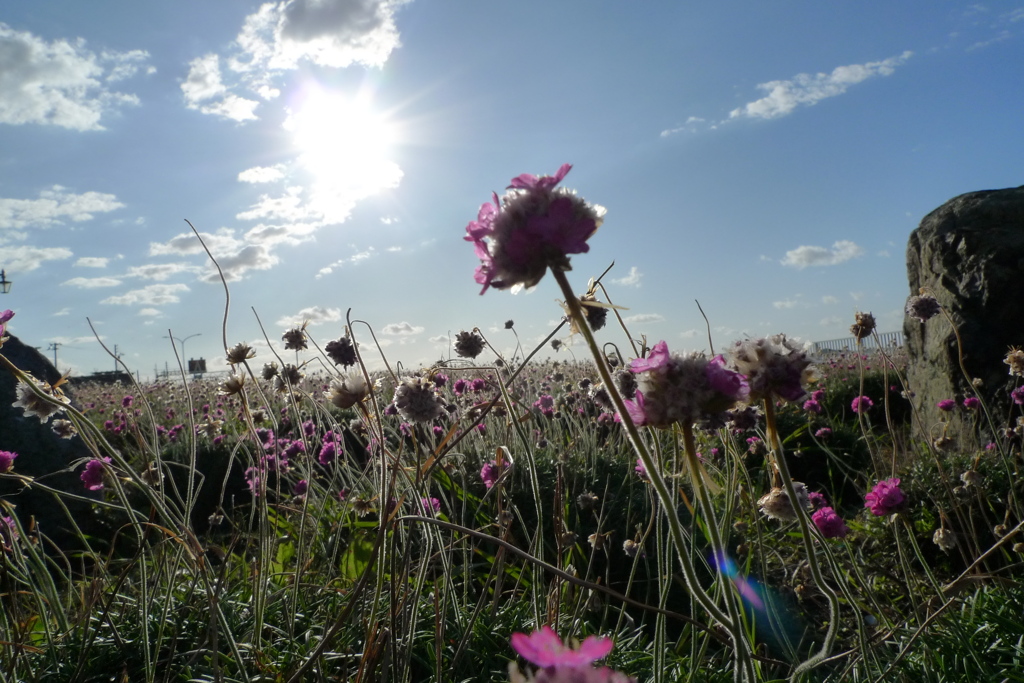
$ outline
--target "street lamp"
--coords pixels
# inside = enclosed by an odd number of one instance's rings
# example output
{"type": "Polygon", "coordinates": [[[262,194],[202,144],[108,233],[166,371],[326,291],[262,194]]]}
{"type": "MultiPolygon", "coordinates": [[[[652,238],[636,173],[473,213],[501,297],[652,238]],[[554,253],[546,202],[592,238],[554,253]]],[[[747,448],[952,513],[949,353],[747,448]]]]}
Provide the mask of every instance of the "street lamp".
{"type": "Polygon", "coordinates": [[[5,270],[0,269],[0,293],[8,294],[13,283],[6,278],[5,270]]]}
{"type": "Polygon", "coordinates": [[[201,332],[188,336],[183,339],[178,338],[171,335],[166,335],[162,338],[167,338],[180,343],[181,345],[181,358],[182,362],[187,362],[185,355],[185,342],[190,339],[197,336],[201,336],[201,332]]]}

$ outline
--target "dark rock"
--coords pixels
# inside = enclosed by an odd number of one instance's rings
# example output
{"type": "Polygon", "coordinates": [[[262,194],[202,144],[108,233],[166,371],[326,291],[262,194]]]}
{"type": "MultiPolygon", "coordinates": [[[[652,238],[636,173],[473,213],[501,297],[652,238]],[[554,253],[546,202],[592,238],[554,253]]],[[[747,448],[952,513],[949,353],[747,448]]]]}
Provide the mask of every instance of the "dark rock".
{"type": "MultiPolygon", "coordinates": [[[[67,468],[77,459],[90,457],[90,452],[80,438],[62,439],[52,432],[52,421],[63,417],[61,412],[44,424],[35,416],[26,415],[20,407],[15,407],[17,378],[0,367],[0,450],[16,452],[19,456],[14,462],[14,473],[32,477],[49,487],[82,495],[88,494],[76,473],[67,468]]],[[[23,525],[28,527],[33,517],[39,530],[62,548],[72,548],[75,534],[62,507],[54,499],[53,494],[29,487],[14,479],[0,479],[0,498],[13,505],[23,525]]],[[[51,363],[36,349],[23,343],[11,334],[0,351],[15,366],[50,384],[57,382],[61,375],[51,363]]],[[[81,501],[65,499],[64,503],[78,521],[90,518],[89,505],[81,501]]]]}
{"type": "MultiPolygon", "coordinates": [[[[977,394],[988,405],[998,430],[1008,417],[1013,406],[1008,393],[1016,385],[1003,360],[1009,347],[1024,345],[1024,186],[1017,188],[974,192],[955,197],[926,216],[910,236],[907,251],[907,269],[911,295],[917,295],[922,288],[935,297],[952,318],[960,337],[960,343],[949,321],[941,314],[923,323],[906,316],[904,323],[905,344],[909,356],[908,379],[923,420],[916,430],[934,438],[941,434],[941,415],[935,404],[942,399],[956,399],[960,406],[964,397],[977,394]],[[961,353],[966,375],[961,369],[961,353]]],[[[960,418],[953,418],[951,426],[968,426],[973,430],[974,416],[960,410],[960,418]]],[[[979,418],[982,439],[992,435],[983,417],[979,418]]]]}

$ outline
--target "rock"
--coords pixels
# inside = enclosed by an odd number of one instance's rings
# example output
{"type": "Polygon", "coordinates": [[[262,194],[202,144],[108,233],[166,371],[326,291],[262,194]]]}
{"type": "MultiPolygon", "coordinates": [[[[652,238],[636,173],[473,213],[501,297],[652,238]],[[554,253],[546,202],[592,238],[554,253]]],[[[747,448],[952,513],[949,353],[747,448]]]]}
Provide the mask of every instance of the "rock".
{"type": "MultiPolygon", "coordinates": [[[[1009,394],[1015,383],[1003,361],[1010,346],[1024,347],[1024,318],[1021,311],[1024,300],[1024,186],[1016,188],[974,192],[955,197],[927,215],[910,235],[907,251],[907,271],[911,295],[917,295],[922,287],[932,294],[951,316],[961,339],[959,344],[950,322],[941,314],[923,323],[905,316],[904,327],[905,344],[909,359],[907,375],[924,423],[915,425],[916,432],[935,439],[943,432],[938,426],[943,416],[935,404],[942,399],[956,399],[961,407],[964,396],[978,395],[988,406],[998,429],[1003,426],[1012,406],[1009,394]],[[961,352],[967,377],[959,366],[961,352]]],[[[974,416],[959,409],[960,416],[951,419],[951,427],[959,425],[973,432],[974,416]]],[[[980,438],[991,438],[991,432],[983,416],[979,414],[980,438]]]]}
{"type": "MultiPolygon", "coordinates": [[[[77,473],[67,469],[77,459],[90,457],[90,452],[80,438],[62,439],[51,430],[53,420],[61,418],[60,413],[44,424],[36,416],[27,416],[21,408],[12,406],[16,399],[16,377],[0,367],[0,450],[16,452],[19,456],[14,462],[14,473],[34,477],[50,487],[83,495],[87,495],[77,473]]],[[[0,479],[0,498],[13,505],[23,525],[28,527],[32,517],[40,530],[60,547],[67,549],[74,547],[75,534],[63,509],[55,502],[53,494],[26,487],[14,479],[0,479]]],[[[51,384],[60,380],[60,373],[38,350],[23,343],[8,331],[9,337],[0,352],[17,367],[51,384]]],[[[65,499],[64,503],[78,521],[90,518],[89,506],[86,502],[65,499]]]]}

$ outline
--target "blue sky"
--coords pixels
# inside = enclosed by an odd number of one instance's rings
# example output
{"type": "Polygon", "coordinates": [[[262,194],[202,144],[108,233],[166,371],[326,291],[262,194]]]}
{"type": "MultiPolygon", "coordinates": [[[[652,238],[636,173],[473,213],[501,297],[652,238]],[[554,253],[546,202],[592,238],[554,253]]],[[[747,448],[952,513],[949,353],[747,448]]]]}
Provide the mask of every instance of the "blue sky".
{"type": "MultiPolygon", "coordinates": [[[[185,354],[221,368],[224,291],[185,218],[202,233],[230,280],[229,344],[246,340],[271,361],[256,316],[278,350],[282,331],[305,320],[320,344],[340,335],[346,310],[372,327],[391,361],[414,367],[448,355],[448,337],[476,325],[503,351],[515,345],[502,323],[512,318],[524,345],[544,337],[561,315],[556,284],[548,277],[529,293],[490,292],[480,297],[472,276],[477,261],[462,235],[480,204],[520,173],[551,174],[565,161],[575,165],[563,184],[608,209],[607,218],[569,274],[579,291],[614,260],[606,282],[634,337],[668,340],[671,349],[702,348],[706,336],[696,299],[709,317],[716,343],[782,332],[810,341],[845,337],[857,309],[874,312],[882,330],[900,329],[907,290],[904,256],[907,238],[923,216],[958,193],[1024,185],[1024,3],[927,1],[839,3],[520,2],[516,3],[353,0],[180,1],[172,3],[78,2],[5,3],[0,10],[0,265],[15,284],[0,306],[17,311],[10,331],[43,350],[58,343],[58,365],[80,374],[113,368],[85,320],[144,377],[174,362],[168,334],[188,339],[185,354]]],[[[624,332],[609,327],[600,338],[625,346],[624,332]]]]}

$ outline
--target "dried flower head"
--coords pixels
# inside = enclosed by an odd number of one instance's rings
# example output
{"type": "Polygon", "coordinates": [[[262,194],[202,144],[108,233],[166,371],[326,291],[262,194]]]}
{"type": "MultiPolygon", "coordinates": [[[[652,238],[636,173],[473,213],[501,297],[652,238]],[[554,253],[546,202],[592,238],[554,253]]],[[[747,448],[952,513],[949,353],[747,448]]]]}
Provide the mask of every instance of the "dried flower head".
{"type": "Polygon", "coordinates": [[[511,329],[513,329],[514,325],[514,321],[510,319],[506,321],[505,320],[504,327],[506,330],[511,329]]]}
{"type": "Polygon", "coordinates": [[[332,404],[341,409],[347,409],[359,403],[369,395],[369,388],[361,372],[353,372],[340,379],[332,380],[329,392],[324,392],[324,397],[330,400],[332,404]]]}
{"type": "Polygon", "coordinates": [[[473,359],[480,355],[484,349],[484,341],[482,337],[474,331],[461,331],[456,336],[454,347],[456,354],[461,357],[473,359]]]}
{"type": "Polygon", "coordinates": [[[582,296],[580,299],[587,321],[593,331],[597,331],[603,328],[606,324],[608,311],[606,307],[598,302],[595,295],[589,293],[582,296]]]}
{"type": "Polygon", "coordinates": [[[255,350],[245,342],[240,342],[228,349],[227,354],[227,362],[231,365],[241,364],[250,359],[255,358],[256,354],[255,350]]]}
{"type": "Polygon", "coordinates": [[[857,312],[855,315],[855,321],[850,330],[851,334],[858,340],[862,340],[870,336],[876,327],[876,321],[873,315],[869,312],[857,312]]]}
{"type": "Polygon", "coordinates": [[[569,254],[586,253],[589,249],[587,241],[600,225],[605,212],[602,207],[589,204],[569,190],[556,187],[571,169],[571,165],[563,164],[554,176],[520,175],[512,180],[507,192],[500,200],[495,193],[492,201],[481,206],[476,220],[468,223],[466,240],[474,243],[475,252],[482,264],[476,268],[475,279],[482,287],[481,294],[491,287],[506,289],[516,286],[534,287],[550,267],[570,270],[569,254]]]}
{"type": "Polygon", "coordinates": [[[292,350],[305,350],[307,347],[307,341],[305,333],[305,322],[301,327],[288,330],[281,336],[285,344],[285,349],[292,350]]]}
{"type": "Polygon", "coordinates": [[[263,365],[261,375],[264,380],[271,380],[279,374],[279,368],[277,363],[272,361],[263,365]]]}
{"type": "Polygon", "coordinates": [[[245,379],[245,375],[232,373],[221,384],[218,390],[218,395],[225,396],[235,395],[241,393],[244,387],[245,379]]]}
{"type": "Polygon", "coordinates": [[[330,359],[337,365],[348,367],[355,365],[358,360],[354,344],[346,335],[338,339],[330,341],[325,345],[324,350],[330,359]]]}
{"type": "Polygon", "coordinates": [[[747,376],[749,383],[751,401],[778,398],[787,401],[800,401],[806,394],[804,386],[815,374],[812,362],[802,347],[781,333],[769,337],[736,341],[728,354],[730,367],[747,376]]]}
{"type": "Polygon", "coordinates": [[[1015,347],[1011,347],[1003,361],[1009,366],[1009,374],[1015,376],[1024,377],[1024,351],[1015,347]]]}
{"type": "Polygon", "coordinates": [[[55,419],[52,424],[51,429],[54,434],[63,439],[70,439],[77,435],[77,430],[71,421],[63,419],[55,419]]]}
{"type": "Polygon", "coordinates": [[[932,296],[928,295],[916,296],[910,296],[906,304],[905,311],[908,316],[917,320],[923,323],[938,314],[941,310],[941,306],[937,300],[932,296]]]}
{"type": "Polygon", "coordinates": [[[433,383],[418,376],[402,381],[396,389],[393,402],[402,418],[414,422],[429,422],[444,413],[443,403],[435,393],[433,383]]]}
{"type": "Polygon", "coordinates": [[[29,376],[32,386],[20,379],[16,388],[17,400],[13,403],[13,407],[21,407],[26,415],[32,415],[38,417],[42,422],[46,422],[55,414],[64,410],[64,406],[70,405],[70,401],[58,388],[29,376]]]}
{"type": "Polygon", "coordinates": [[[947,553],[957,545],[955,533],[942,527],[938,528],[933,535],[933,542],[942,550],[947,553]]]}
{"type": "Polygon", "coordinates": [[[274,378],[274,382],[275,390],[280,393],[284,393],[296,390],[304,375],[295,364],[285,364],[281,370],[274,378]]]}
{"type": "MultiPolygon", "coordinates": [[[[757,501],[760,511],[770,518],[782,521],[791,521],[797,519],[797,513],[792,504],[789,495],[783,487],[774,487],[757,501]]],[[[805,485],[801,482],[794,481],[793,484],[800,507],[807,509],[810,505],[809,496],[805,485]]]]}

